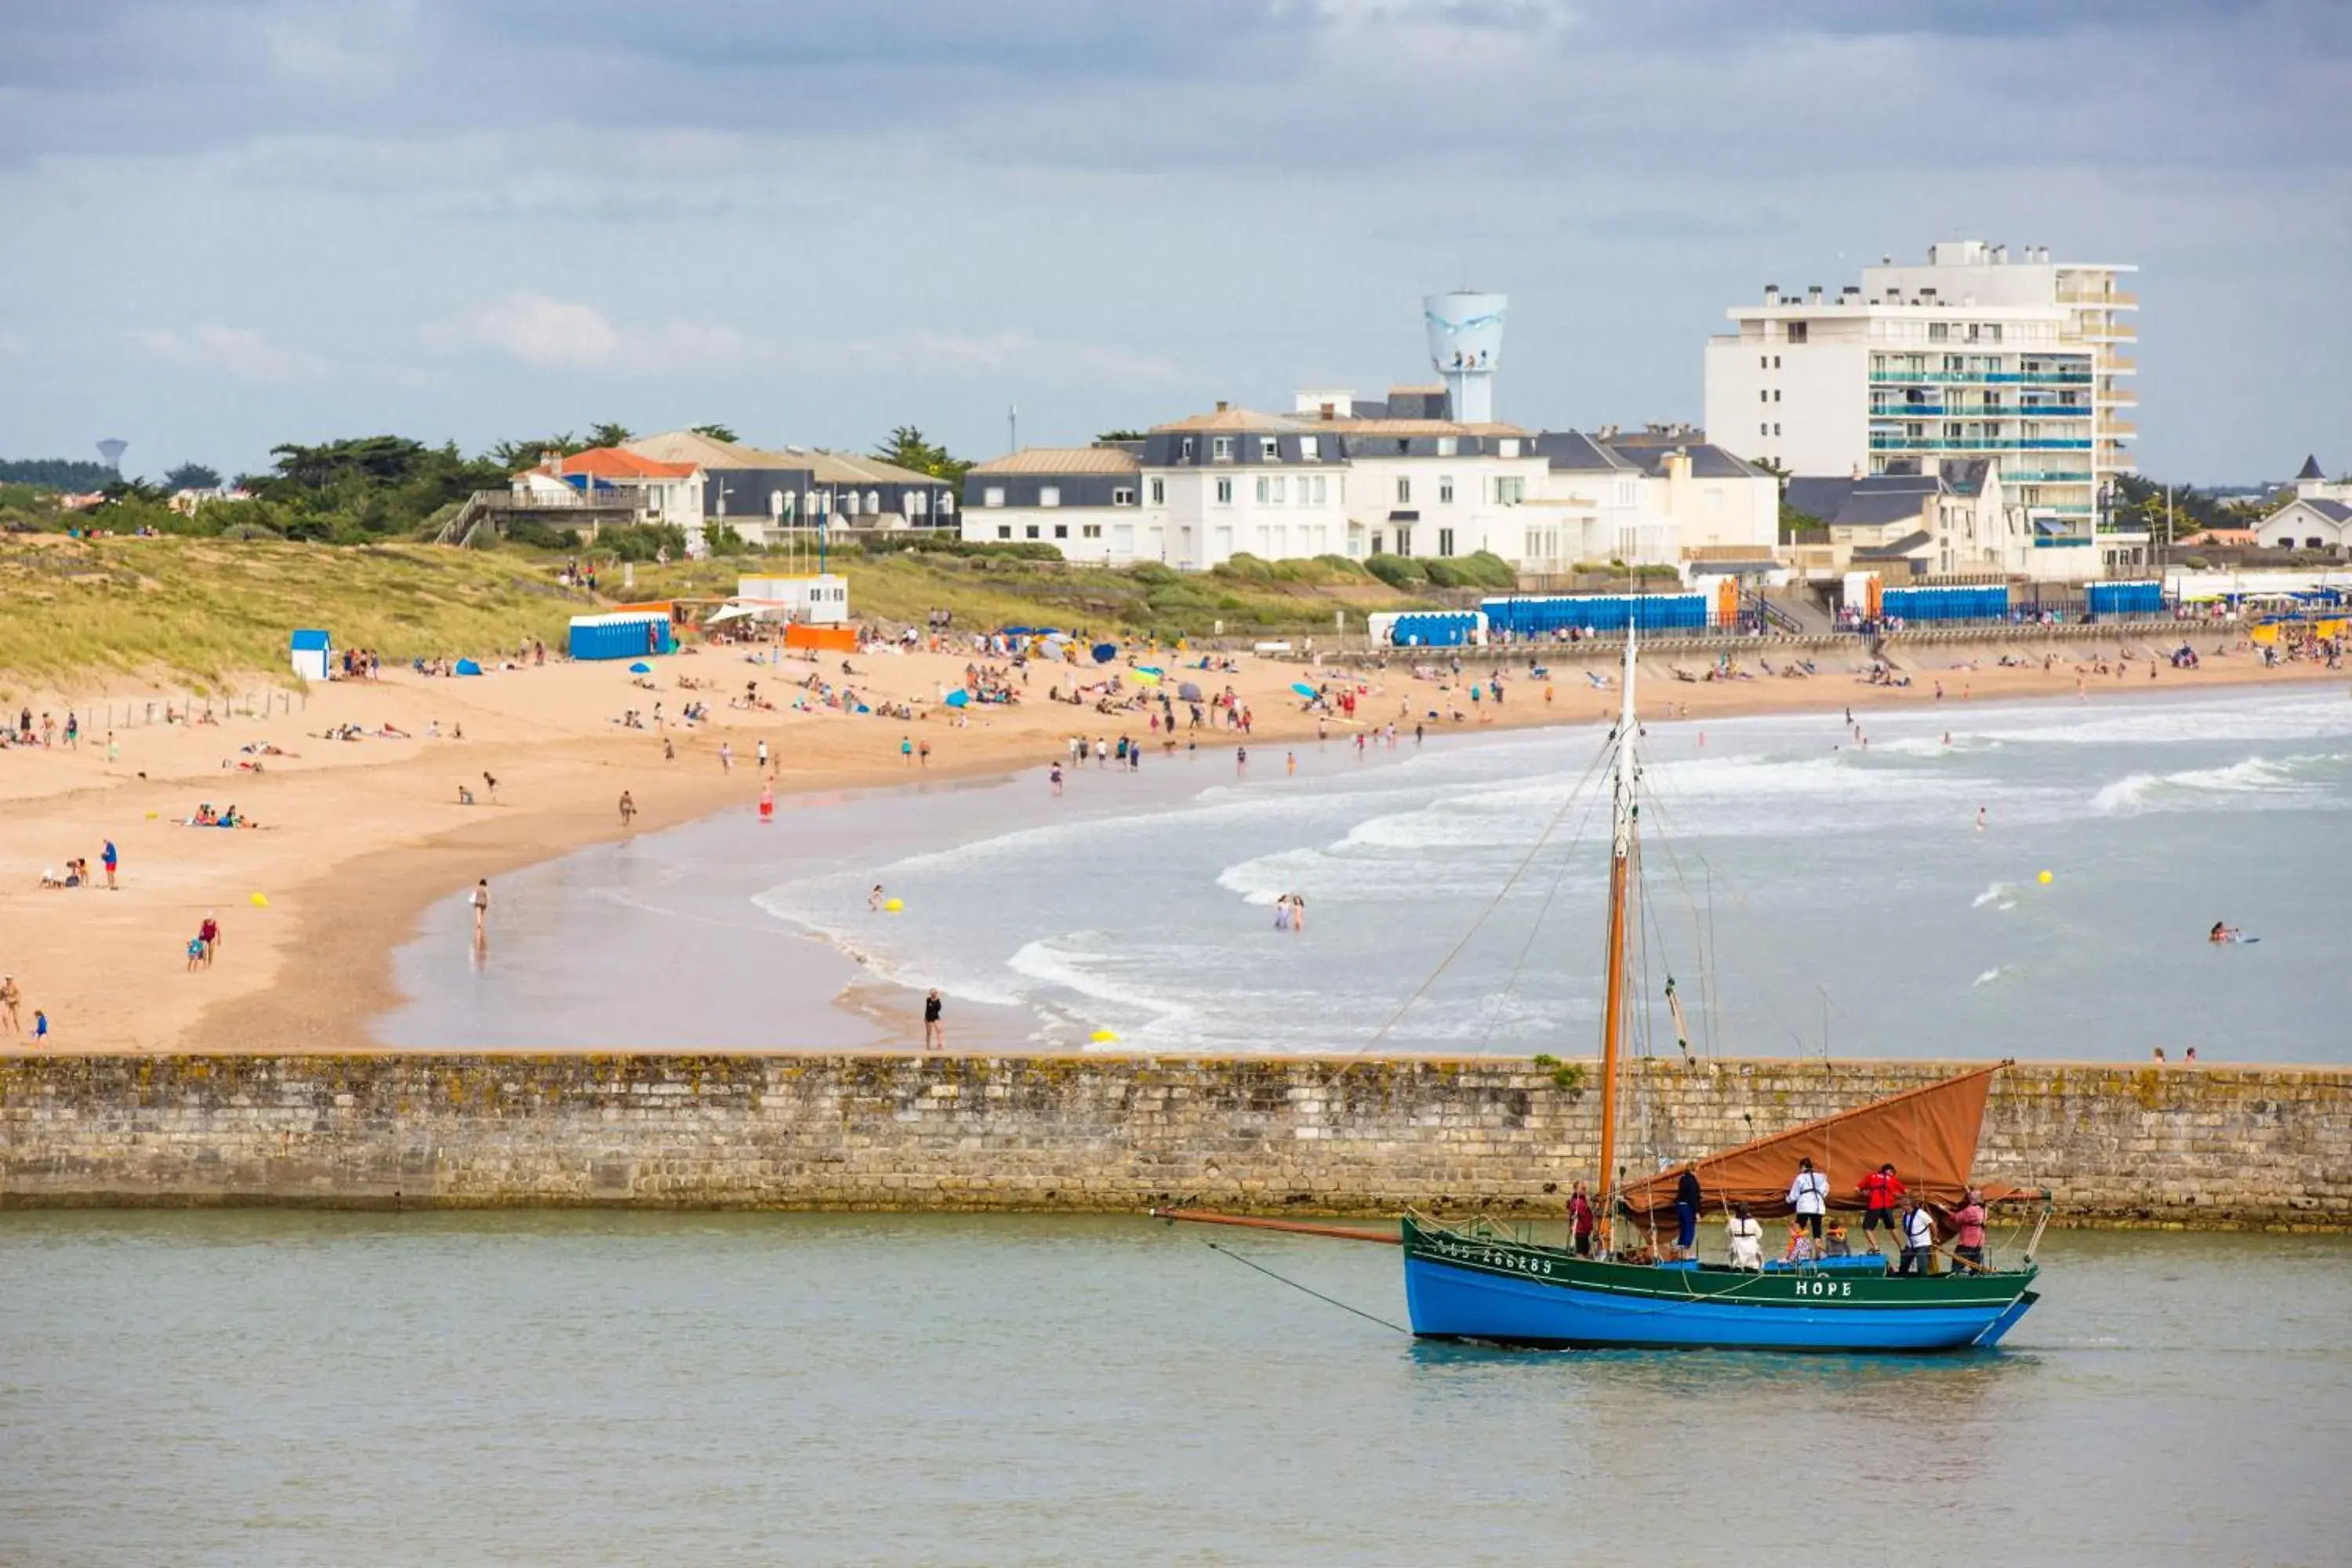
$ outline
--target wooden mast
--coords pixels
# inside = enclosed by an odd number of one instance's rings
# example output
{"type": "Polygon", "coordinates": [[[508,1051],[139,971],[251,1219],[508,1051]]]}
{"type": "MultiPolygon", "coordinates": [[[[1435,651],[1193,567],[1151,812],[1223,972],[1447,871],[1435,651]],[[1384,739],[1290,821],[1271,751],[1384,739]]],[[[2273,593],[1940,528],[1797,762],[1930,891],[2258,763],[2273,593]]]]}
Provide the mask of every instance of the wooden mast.
{"type": "Polygon", "coordinates": [[[1615,1191],[1618,1080],[1623,1021],[1631,862],[1634,840],[1637,732],[1634,702],[1636,660],[1635,632],[1629,619],[1625,643],[1612,804],[1612,834],[1603,1028],[1600,1190],[1612,1235],[1615,1226],[1612,1196],[1615,1191]]]}

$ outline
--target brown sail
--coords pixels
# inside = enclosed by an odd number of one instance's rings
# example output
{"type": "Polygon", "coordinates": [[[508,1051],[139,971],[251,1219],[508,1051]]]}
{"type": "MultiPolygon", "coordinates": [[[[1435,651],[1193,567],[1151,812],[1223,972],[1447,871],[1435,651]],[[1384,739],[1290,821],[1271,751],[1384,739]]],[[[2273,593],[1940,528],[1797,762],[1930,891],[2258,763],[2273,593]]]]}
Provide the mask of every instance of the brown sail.
{"type": "MultiPolygon", "coordinates": [[[[1890,1162],[1908,1191],[1935,1205],[1952,1205],[1967,1192],[1991,1076],[2011,1063],[2003,1061],[1755,1141],[1715,1155],[1675,1166],[1624,1188],[1621,1196],[1633,1221],[1672,1223],[1678,1176],[1685,1168],[1696,1171],[1707,1213],[1722,1213],[1744,1202],[1759,1218],[1791,1213],[1788,1194],[1802,1157],[1828,1177],[1832,1210],[1859,1211],[1863,1206],[1858,1185],[1865,1174],[1890,1162]]],[[[1980,1183],[1976,1185],[1988,1202],[2025,1195],[2022,1189],[1980,1183]]]]}

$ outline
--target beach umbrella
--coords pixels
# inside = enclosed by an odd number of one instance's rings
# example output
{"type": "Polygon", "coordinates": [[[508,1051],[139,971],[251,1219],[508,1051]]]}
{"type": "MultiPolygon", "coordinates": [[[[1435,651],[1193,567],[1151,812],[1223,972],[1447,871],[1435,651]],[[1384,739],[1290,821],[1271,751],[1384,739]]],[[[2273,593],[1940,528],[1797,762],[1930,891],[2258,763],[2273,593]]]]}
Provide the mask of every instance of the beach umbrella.
{"type": "Polygon", "coordinates": [[[1196,702],[1202,700],[1202,689],[1196,684],[1189,681],[1179,684],[1178,694],[1181,700],[1196,702]]]}
{"type": "Polygon", "coordinates": [[[1107,643],[1095,645],[1092,649],[1092,658],[1097,664],[1103,664],[1110,662],[1116,658],[1118,652],[1117,645],[1107,643]]]}
{"type": "Polygon", "coordinates": [[[945,701],[949,707],[961,709],[968,705],[971,700],[969,691],[963,689],[958,689],[948,695],[945,701]]]}
{"type": "Polygon", "coordinates": [[[1304,682],[1293,682],[1290,689],[1304,698],[1312,699],[1318,695],[1315,688],[1304,682]]]}
{"type": "Polygon", "coordinates": [[[1132,672],[1135,679],[1140,684],[1147,686],[1156,686],[1162,678],[1158,671],[1139,668],[1132,672]]]}
{"type": "Polygon", "coordinates": [[[631,664],[628,668],[629,672],[643,674],[652,672],[652,667],[647,662],[638,661],[631,664]]]}
{"type": "Polygon", "coordinates": [[[1157,678],[1164,676],[1164,671],[1160,667],[1145,666],[1139,667],[1138,673],[1157,678]]]}

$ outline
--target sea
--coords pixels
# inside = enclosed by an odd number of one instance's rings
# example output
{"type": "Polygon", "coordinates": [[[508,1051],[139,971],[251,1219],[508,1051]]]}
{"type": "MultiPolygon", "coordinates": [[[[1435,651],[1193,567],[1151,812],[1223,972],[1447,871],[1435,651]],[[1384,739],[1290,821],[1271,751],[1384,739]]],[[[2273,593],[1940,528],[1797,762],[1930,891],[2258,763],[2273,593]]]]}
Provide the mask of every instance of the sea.
{"type": "MultiPolygon", "coordinates": [[[[742,808],[677,830],[586,850],[501,879],[490,942],[473,952],[457,888],[396,959],[407,1002],[378,1025],[388,1045],[862,1046],[905,1039],[923,989],[942,991],[952,1045],[1270,1053],[1386,1051],[1586,1055],[1597,1048],[1608,826],[1603,725],[1432,733],[1359,749],[1350,738],[1248,745],[1208,735],[1131,770],[1072,767],[1061,795],[1047,785],[1048,753],[1009,776],[787,797],[772,826],[742,808]],[[1303,900],[1304,929],[1276,930],[1276,900],[1303,900]]],[[[2339,957],[2352,850],[2352,695],[2330,686],[1983,703],[1950,697],[1907,710],[1681,721],[1666,707],[1646,723],[1635,976],[1638,1048],[1733,1056],[2135,1059],[2196,1047],[2204,1061],[2345,1063],[2352,971],[2339,957]],[[2217,921],[2248,940],[2209,943],[2217,921]]]]}
{"type": "Polygon", "coordinates": [[[35,1564],[1481,1564],[1657,1563],[2163,1565],[2343,1563],[2352,1531],[2352,1352],[2342,1332],[2352,1237],[2054,1233],[2043,1245],[2042,1300],[1998,1352],[1935,1358],[1511,1352],[1419,1342],[1407,1336],[1393,1248],[1255,1233],[1202,1236],[1137,1217],[17,1211],[0,1217],[0,1563],[35,1564]]]}

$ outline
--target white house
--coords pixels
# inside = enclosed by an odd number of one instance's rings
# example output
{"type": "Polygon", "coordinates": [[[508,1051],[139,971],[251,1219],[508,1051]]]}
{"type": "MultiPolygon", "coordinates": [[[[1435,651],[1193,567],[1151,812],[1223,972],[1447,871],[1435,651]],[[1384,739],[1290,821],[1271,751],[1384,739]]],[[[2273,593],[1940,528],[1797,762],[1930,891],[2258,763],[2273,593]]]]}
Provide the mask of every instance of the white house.
{"type": "Polygon", "coordinates": [[[2342,551],[2352,548],[2352,479],[2329,481],[2313,454],[2294,480],[2294,496],[2263,520],[2256,533],[2261,543],[2275,548],[2342,551]]]}
{"type": "Polygon", "coordinates": [[[640,522],[677,527],[686,533],[689,552],[700,553],[703,542],[703,471],[693,462],[662,462],[621,447],[604,447],[567,455],[548,454],[538,467],[514,476],[510,485],[518,502],[531,507],[629,504],[640,522]]]}

